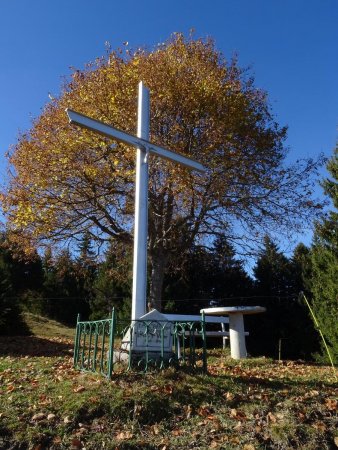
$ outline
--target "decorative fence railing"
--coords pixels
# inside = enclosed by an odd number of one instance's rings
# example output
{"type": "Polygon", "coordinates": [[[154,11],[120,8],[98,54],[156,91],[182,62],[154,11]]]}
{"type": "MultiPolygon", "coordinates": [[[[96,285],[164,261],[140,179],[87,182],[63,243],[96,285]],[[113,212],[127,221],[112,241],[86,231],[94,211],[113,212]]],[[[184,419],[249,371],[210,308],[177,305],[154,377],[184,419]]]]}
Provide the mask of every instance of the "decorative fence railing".
{"type": "Polygon", "coordinates": [[[129,370],[139,370],[146,371],[152,368],[164,368],[170,366],[187,366],[193,369],[207,371],[205,322],[203,314],[200,321],[174,321],[150,320],[118,321],[114,309],[111,318],[97,321],[81,321],[79,315],[77,321],[74,350],[74,367],[84,371],[97,372],[110,379],[113,373],[129,370]]]}

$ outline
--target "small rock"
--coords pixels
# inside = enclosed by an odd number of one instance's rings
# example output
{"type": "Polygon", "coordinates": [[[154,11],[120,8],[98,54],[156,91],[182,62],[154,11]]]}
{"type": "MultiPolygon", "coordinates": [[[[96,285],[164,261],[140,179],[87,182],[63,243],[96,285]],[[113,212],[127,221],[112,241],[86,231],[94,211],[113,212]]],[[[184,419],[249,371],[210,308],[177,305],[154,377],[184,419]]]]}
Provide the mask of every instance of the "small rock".
{"type": "Polygon", "coordinates": [[[49,421],[53,421],[56,417],[56,415],[52,413],[50,413],[49,415],[48,413],[47,420],[49,421]]]}

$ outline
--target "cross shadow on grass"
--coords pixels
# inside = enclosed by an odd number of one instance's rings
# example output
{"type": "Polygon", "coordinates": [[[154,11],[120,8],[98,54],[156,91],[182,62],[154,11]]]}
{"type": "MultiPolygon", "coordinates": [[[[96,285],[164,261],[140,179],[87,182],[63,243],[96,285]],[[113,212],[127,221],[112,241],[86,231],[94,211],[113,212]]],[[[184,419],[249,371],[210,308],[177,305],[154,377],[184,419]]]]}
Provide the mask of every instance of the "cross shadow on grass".
{"type": "Polygon", "coordinates": [[[34,336],[0,336],[0,356],[32,356],[30,357],[39,356],[46,356],[50,357],[57,356],[69,356],[73,351],[73,342],[70,340],[59,338],[50,339],[34,336]]]}

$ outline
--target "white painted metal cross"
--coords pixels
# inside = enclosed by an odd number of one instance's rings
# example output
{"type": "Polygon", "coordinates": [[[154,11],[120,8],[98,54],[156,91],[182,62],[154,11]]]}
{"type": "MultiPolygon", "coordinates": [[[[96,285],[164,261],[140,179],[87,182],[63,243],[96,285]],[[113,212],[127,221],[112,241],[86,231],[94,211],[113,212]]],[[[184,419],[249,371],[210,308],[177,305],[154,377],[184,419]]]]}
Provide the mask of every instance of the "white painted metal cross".
{"type": "Polygon", "coordinates": [[[150,112],[149,91],[140,81],[139,85],[138,106],[138,115],[137,136],[132,135],[117,129],[100,121],[95,120],[74,111],[70,109],[66,109],[70,123],[75,124],[103,135],[133,146],[137,148],[136,163],[135,210],[134,239],[133,274],[132,307],[132,320],[136,320],[146,313],[146,292],[147,270],[147,247],[148,225],[148,153],[153,154],[178,163],[191,169],[202,172],[206,171],[203,165],[196,161],[149,142],[149,122],[150,112]]]}

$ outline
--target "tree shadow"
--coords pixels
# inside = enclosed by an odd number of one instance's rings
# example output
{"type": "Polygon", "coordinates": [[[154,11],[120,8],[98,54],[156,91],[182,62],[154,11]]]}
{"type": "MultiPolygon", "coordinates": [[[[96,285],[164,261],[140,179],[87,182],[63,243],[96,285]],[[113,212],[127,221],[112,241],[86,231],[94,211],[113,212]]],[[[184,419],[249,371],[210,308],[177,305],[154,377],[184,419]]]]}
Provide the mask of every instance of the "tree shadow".
{"type": "Polygon", "coordinates": [[[70,356],[73,352],[73,342],[67,339],[57,338],[47,339],[35,336],[0,336],[0,356],[23,356],[21,357],[29,356],[33,357],[50,356],[50,357],[57,356],[70,356]]]}
{"type": "MultiPolygon", "coordinates": [[[[254,386],[258,388],[267,389],[277,392],[287,388],[296,392],[298,392],[299,388],[304,388],[309,390],[313,389],[317,389],[324,384],[328,388],[337,388],[337,383],[334,381],[323,381],[319,379],[315,380],[316,379],[305,380],[293,379],[290,377],[285,377],[284,379],[280,380],[266,377],[262,378],[258,376],[238,376],[238,374],[235,378],[237,384],[246,388],[254,386]]],[[[233,376],[230,374],[225,374],[223,375],[211,375],[213,378],[225,380],[233,379],[233,376]]],[[[214,383],[211,381],[212,385],[214,383]]]]}

